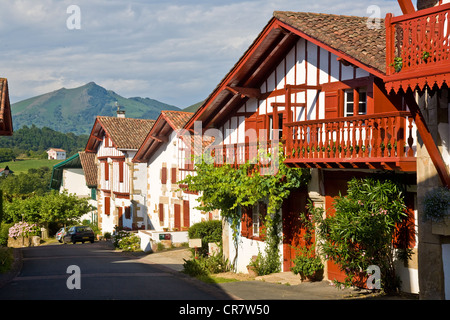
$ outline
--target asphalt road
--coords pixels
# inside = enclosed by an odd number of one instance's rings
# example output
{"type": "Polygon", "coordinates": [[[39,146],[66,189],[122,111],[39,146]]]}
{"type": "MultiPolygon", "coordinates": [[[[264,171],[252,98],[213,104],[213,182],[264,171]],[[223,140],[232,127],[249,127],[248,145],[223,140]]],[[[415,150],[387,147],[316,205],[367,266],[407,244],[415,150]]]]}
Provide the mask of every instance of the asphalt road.
{"type": "Polygon", "coordinates": [[[74,244],[62,244],[25,248],[21,249],[23,256],[23,265],[19,274],[10,282],[0,289],[0,300],[213,300],[218,298],[223,299],[218,292],[213,292],[185,277],[150,264],[140,263],[128,256],[107,249],[98,243],[78,243],[74,244]]]}

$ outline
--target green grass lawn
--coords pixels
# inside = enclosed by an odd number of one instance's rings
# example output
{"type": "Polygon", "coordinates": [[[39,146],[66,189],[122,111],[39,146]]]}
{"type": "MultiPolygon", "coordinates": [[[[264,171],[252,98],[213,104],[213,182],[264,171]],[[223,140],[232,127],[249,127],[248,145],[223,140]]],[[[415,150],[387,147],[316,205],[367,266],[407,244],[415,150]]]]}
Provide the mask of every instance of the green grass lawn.
{"type": "Polygon", "coordinates": [[[4,162],[0,163],[0,168],[5,168],[7,165],[11,171],[12,170],[15,174],[25,173],[30,169],[32,168],[49,167],[51,170],[54,165],[63,161],[64,160],[58,160],[36,159],[29,159],[27,160],[19,160],[7,162],[4,162]]]}

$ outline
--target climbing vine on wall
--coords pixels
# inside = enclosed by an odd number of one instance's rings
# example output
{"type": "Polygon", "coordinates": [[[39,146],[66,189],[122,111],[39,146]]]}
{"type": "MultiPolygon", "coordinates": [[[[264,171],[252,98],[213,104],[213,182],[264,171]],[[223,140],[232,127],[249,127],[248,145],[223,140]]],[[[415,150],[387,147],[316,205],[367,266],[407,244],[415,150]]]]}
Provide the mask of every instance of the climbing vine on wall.
{"type": "MultiPolygon", "coordinates": [[[[236,244],[241,218],[241,208],[251,207],[260,200],[268,199],[267,212],[264,223],[266,227],[266,257],[279,257],[280,229],[281,220],[280,211],[283,202],[289,195],[292,190],[306,185],[310,178],[309,169],[291,168],[284,163],[283,147],[279,147],[278,152],[278,161],[272,162],[278,164],[271,174],[263,174],[258,165],[248,161],[236,168],[228,164],[217,166],[209,159],[202,158],[196,160],[195,168],[196,174],[187,176],[181,183],[187,185],[189,190],[200,193],[198,209],[205,211],[220,210],[223,218],[231,222],[231,227],[233,231],[233,237],[236,244]]],[[[275,271],[278,266],[273,266],[266,269],[268,273],[275,271]]],[[[269,153],[267,157],[273,157],[269,153]]]]}

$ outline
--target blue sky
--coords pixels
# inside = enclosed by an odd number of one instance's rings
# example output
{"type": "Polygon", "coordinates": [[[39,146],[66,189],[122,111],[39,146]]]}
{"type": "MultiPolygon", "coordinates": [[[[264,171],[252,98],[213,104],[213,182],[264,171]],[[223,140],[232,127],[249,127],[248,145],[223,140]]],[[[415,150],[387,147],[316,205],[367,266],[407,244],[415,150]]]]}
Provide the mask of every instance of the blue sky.
{"type": "Polygon", "coordinates": [[[372,5],[378,5],[383,19],[388,11],[398,16],[401,12],[396,0],[363,0],[355,1],[333,0],[248,0],[244,1],[192,0],[134,0],[0,0],[0,77],[8,78],[11,102],[15,102],[64,87],[73,88],[92,81],[125,97],[148,97],[183,108],[206,98],[244,52],[271,18],[274,10],[329,13],[350,15],[369,16],[367,8],[372,5]],[[79,29],[68,29],[67,21],[74,22],[74,11],[67,12],[67,8],[75,4],[80,10],[79,29]]]}

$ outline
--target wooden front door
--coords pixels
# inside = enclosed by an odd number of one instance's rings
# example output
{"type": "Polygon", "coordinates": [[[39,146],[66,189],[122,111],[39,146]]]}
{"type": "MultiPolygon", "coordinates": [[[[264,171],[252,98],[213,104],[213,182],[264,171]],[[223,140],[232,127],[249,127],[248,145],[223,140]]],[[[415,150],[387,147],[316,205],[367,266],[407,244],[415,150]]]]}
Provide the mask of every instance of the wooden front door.
{"type": "Polygon", "coordinates": [[[285,201],[282,208],[283,242],[283,271],[290,271],[293,264],[292,260],[295,258],[297,251],[295,248],[305,246],[304,236],[305,230],[302,225],[299,218],[301,212],[307,212],[306,208],[308,197],[308,193],[306,188],[301,188],[292,191],[289,197],[285,201]]]}

